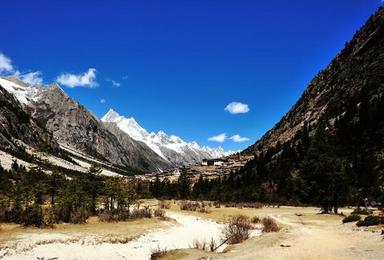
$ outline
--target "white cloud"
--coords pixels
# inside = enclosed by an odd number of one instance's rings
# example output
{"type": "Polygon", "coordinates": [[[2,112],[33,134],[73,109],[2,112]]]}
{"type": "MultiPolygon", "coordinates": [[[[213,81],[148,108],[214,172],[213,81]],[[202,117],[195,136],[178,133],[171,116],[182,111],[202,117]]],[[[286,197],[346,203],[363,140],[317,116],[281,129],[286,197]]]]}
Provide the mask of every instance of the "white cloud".
{"type": "Polygon", "coordinates": [[[113,80],[111,80],[112,85],[115,87],[120,87],[121,85],[122,84],[113,80]]]}
{"type": "Polygon", "coordinates": [[[243,137],[237,134],[230,137],[230,139],[234,142],[241,143],[239,142],[249,141],[250,139],[246,137],[243,137]]]}
{"type": "Polygon", "coordinates": [[[12,65],[12,63],[11,59],[6,56],[2,53],[0,53],[0,73],[5,72],[12,72],[14,69],[12,65]]]}
{"type": "Polygon", "coordinates": [[[226,139],[227,138],[226,133],[223,133],[215,136],[213,136],[207,139],[210,141],[218,142],[223,143],[226,139]]]}
{"type": "Polygon", "coordinates": [[[30,72],[23,74],[19,74],[21,73],[17,71],[14,76],[15,76],[21,80],[22,81],[29,84],[34,85],[42,85],[43,83],[42,73],[39,71],[34,72],[30,72]]]}
{"type": "Polygon", "coordinates": [[[107,78],[104,80],[111,83],[113,87],[120,87],[121,85],[121,83],[112,79],[108,78],[107,78]]]}
{"type": "Polygon", "coordinates": [[[15,69],[12,64],[12,60],[8,57],[6,56],[2,53],[0,53],[0,73],[4,73],[5,72],[8,76],[12,76],[28,84],[35,85],[42,85],[43,83],[42,73],[39,71],[35,71],[23,73],[18,70],[15,69]]]}
{"type": "Polygon", "coordinates": [[[246,113],[250,111],[250,109],[248,105],[240,102],[231,102],[226,106],[224,110],[232,114],[246,113]]]}
{"type": "Polygon", "coordinates": [[[105,104],[106,101],[103,97],[101,100],[100,98],[100,103],[103,104],[105,104]]]}
{"type": "Polygon", "coordinates": [[[92,88],[98,86],[98,84],[96,81],[96,69],[92,68],[89,68],[88,71],[81,74],[77,74],[63,73],[58,76],[56,80],[57,82],[70,88],[81,87],[87,87],[92,88]]]}

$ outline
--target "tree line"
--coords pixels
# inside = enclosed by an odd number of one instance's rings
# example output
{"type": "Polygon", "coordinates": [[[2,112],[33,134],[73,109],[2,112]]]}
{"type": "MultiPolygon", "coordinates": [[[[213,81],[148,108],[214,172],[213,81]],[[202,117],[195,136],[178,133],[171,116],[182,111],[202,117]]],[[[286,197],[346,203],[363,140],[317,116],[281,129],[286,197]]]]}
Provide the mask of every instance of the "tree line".
{"type": "Polygon", "coordinates": [[[14,161],[9,171],[0,166],[0,221],[19,223],[25,225],[45,226],[61,222],[76,223],[85,223],[90,216],[108,212],[128,212],[129,216],[129,208],[137,199],[135,186],[124,178],[108,177],[100,175],[100,168],[93,166],[86,172],[70,177],[62,172],[55,171],[47,173],[38,167],[27,169],[14,161]]]}

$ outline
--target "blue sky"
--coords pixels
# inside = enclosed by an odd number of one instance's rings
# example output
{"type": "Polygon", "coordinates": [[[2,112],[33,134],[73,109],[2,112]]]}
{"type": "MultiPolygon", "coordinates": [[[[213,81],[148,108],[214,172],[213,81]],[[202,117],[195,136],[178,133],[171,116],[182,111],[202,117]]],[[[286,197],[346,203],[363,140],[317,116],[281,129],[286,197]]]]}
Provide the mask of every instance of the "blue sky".
{"type": "Polygon", "coordinates": [[[12,0],[2,2],[0,21],[2,31],[0,51],[12,64],[13,70],[33,80],[43,79],[44,83],[58,81],[66,84],[65,91],[100,117],[111,108],[126,116],[133,117],[144,127],[150,131],[164,130],[169,134],[176,134],[188,141],[195,140],[203,145],[218,146],[234,150],[242,149],[253,143],[275,124],[293,105],[314,75],[324,68],[368,18],[380,5],[381,0],[345,0],[299,1],[295,0],[229,1],[166,1],[125,1],[121,0],[97,1],[27,1],[12,0]],[[229,107],[243,113],[232,114],[230,109],[224,110],[232,102],[242,103],[229,107]],[[226,133],[227,139],[217,135],[226,133]]]}

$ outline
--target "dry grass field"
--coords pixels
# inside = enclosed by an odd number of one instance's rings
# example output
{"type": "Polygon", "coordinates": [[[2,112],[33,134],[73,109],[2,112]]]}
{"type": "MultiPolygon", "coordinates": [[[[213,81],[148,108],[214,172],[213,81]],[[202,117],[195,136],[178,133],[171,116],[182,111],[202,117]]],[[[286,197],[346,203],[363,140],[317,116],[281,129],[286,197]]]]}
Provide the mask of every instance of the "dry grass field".
{"type": "MultiPolygon", "coordinates": [[[[342,216],[336,215],[319,214],[319,209],[312,207],[264,207],[259,209],[247,208],[227,208],[222,206],[221,208],[210,208],[211,213],[203,213],[192,211],[180,211],[177,203],[171,203],[171,209],[183,214],[194,215],[198,217],[207,218],[222,222],[230,216],[241,214],[251,217],[256,216],[270,216],[276,219],[282,229],[277,233],[273,233],[263,234],[258,237],[251,238],[240,244],[228,246],[223,253],[215,253],[194,249],[177,250],[170,252],[161,259],[281,259],[384,259],[384,237],[380,234],[383,227],[365,228],[357,228],[354,223],[342,224],[342,216]]],[[[350,213],[352,209],[340,209],[346,214],[350,213]]]]}
{"type": "MultiPolygon", "coordinates": [[[[180,249],[167,252],[161,259],[384,259],[384,238],[381,234],[382,227],[359,228],[353,223],[342,224],[342,216],[336,215],[319,214],[319,209],[314,207],[273,207],[251,208],[223,207],[218,208],[211,205],[207,213],[187,210],[180,210],[181,201],[167,201],[167,211],[187,216],[193,216],[200,219],[209,219],[223,224],[230,216],[243,215],[250,217],[264,217],[269,216],[275,219],[281,229],[275,233],[264,233],[260,236],[253,237],[239,244],[230,245],[221,253],[210,252],[197,249],[180,249]]],[[[22,252],[30,250],[39,245],[54,243],[69,243],[86,244],[90,241],[96,245],[101,243],[122,244],[122,246],[141,235],[148,234],[160,229],[165,230],[178,224],[172,220],[165,221],[158,218],[131,220],[133,221],[109,223],[101,222],[95,217],[91,217],[86,224],[60,224],[51,229],[26,228],[13,224],[0,224],[0,249],[9,248],[22,252]]],[[[156,200],[142,200],[142,204],[148,205],[152,208],[157,208],[160,202],[156,200]]],[[[353,209],[340,209],[344,214],[349,214],[353,209]]]]}
{"type": "Polygon", "coordinates": [[[99,221],[97,217],[91,217],[86,224],[59,224],[52,228],[43,228],[24,227],[14,224],[0,224],[0,249],[8,248],[23,251],[28,250],[37,245],[47,244],[59,242],[60,243],[71,243],[76,242],[83,243],[86,241],[90,241],[95,244],[104,243],[125,243],[153,230],[167,227],[173,225],[172,221],[164,221],[157,218],[146,218],[123,222],[108,223],[99,221]]]}

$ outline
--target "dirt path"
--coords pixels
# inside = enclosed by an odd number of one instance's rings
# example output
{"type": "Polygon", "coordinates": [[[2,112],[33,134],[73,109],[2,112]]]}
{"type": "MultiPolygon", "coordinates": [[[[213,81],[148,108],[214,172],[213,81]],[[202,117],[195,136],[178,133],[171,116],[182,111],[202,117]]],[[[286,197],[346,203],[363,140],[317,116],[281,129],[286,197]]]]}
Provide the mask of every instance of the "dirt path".
{"type": "Polygon", "coordinates": [[[325,215],[318,215],[313,211],[308,211],[302,216],[298,216],[292,213],[292,211],[285,212],[281,208],[282,214],[270,214],[275,218],[284,226],[283,230],[278,233],[264,234],[262,236],[253,238],[239,245],[228,247],[225,253],[221,254],[205,252],[198,250],[188,250],[173,252],[166,256],[165,259],[199,259],[203,257],[209,257],[212,259],[328,259],[384,259],[384,239],[376,228],[375,232],[355,228],[354,224],[341,224],[341,217],[325,215]]]}
{"type": "MultiPolygon", "coordinates": [[[[254,252],[253,243],[248,246],[244,245],[242,252],[250,252],[242,256],[243,259],[256,256],[266,259],[360,259],[384,259],[384,244],[383,240],[378,234],[365,231],[354,231],[351,225],[343,225],[338,221],[303,221],[299,219],[301,223],[293,222],[284,218],[279,220],[286,224],[286,229],[281,235],[277,235],[276,242],[269,246],[259,248],[258,252],[254,252]]],[[[229,252],[228,256],[232,258],[234,254],[229,252]]]]}

